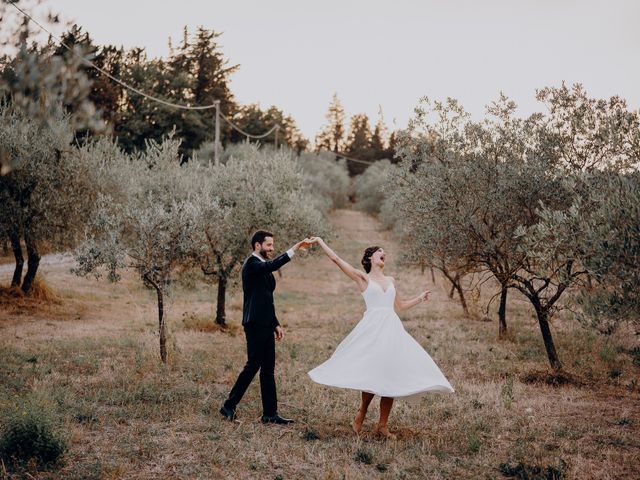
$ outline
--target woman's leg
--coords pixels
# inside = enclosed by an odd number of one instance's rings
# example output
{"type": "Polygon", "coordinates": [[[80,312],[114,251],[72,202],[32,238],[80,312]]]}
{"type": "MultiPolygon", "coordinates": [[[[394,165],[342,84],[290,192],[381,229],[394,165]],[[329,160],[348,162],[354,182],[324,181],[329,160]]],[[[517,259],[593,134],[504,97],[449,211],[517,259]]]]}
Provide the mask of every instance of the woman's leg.
{"type": "Polygon", "coordinates": [[[389,432],[388,427],[387,429],[388,420],[393,403],[394,399],[391,397],[382,397],[380,403],[380,417],[377,428],[376,427],[376,432],[388,438],[395,439],[395,435],[389,432]]]}
{"type": "Polygon", "coordinates": [[[362,397],[360,406],[355,418],[352,424],[353,429],[355,433],[359,434],[367,412],[369,406],[374,396],[373,394],[366,392],[362,392],[362,397]]]}

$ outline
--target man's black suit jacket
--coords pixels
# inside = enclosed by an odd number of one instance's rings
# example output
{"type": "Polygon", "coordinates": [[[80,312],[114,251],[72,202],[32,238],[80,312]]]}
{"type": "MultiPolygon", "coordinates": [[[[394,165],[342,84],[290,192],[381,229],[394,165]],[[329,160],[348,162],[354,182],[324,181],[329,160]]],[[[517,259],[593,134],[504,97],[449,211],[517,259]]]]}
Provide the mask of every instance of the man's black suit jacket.
{"type": "Polygon", "coordinates": [[[243,326],[251,325],[269,327],[275,329],[279,324],[275,311],[273,295],[276,285],[275,277],[272,273],[290,261],[290,256],[286,252],[271,261],[263,261],[252,254],[245,261],[242,268],[242,283],[244,296],[243,307],[243,326]]]}

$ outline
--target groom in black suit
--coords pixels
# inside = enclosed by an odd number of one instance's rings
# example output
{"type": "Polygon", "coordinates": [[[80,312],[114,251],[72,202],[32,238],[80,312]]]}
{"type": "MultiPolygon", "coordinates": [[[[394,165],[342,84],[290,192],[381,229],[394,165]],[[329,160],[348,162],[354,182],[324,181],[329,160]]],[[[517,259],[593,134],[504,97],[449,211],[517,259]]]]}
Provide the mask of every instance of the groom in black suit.
{"type": "Polygon", "coordinates": [[[275,340],[281,341],[284,337],[284,332],[276,317],[273,298],[273,294],[276,284],[273,272],[288,263],[298,249],[307,247],[312,243],[306,239],[296,244],[285,253],[270,261],[274,248],[273,233],[259,229],[253,236],[251,240],[253,252],[245,261],[242,268],[242,282],[244,297],[242,322],[246,336],[248,360],[231,391],[228,398],[220,409],[220,413],[228,420],[234,420],[236,416],[235,410],[256,374],[260,369],[260,384],[263,410],[262,423],[288,424],[294,421],[279,416],[277,410],[277,397],[274,373],[275,365],[275,340]]]}

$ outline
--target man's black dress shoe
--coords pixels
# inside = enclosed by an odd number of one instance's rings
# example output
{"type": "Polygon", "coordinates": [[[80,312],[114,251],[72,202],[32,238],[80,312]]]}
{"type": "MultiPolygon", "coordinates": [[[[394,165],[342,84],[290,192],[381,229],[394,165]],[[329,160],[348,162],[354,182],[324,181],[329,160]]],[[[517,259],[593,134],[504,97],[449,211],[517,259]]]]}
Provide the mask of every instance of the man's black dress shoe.
{"type": "Polygon", "coordinates": [[[277,414],[276,414],[272,416],[263,415],[261,419],[262,423],[266,423],[264,424],[271,423],[280,424],[282,425],[287,424],[294,423],[294,420],[285,418],[282,417],[277,414]]]}
{"type": "Polygon", "coordinates": [[[228,408],[223,405],[220,410],[220,414],[226,419],[230,421],[231,421],[235,420],[236,416],[236,414],[235,410],[228,408]]]}

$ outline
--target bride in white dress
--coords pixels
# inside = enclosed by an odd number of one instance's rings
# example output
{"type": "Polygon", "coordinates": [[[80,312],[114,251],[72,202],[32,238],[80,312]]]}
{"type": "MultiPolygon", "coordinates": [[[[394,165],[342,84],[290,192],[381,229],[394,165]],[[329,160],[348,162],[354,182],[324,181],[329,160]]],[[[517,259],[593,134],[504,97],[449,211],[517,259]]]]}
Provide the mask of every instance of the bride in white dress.
{"type": "Polygon", "coordinates": [[[366,273],[355,268],[341,258],[319,237],[311,237],[312,242],[319,245],[331,260],[350,278],[357,284],[364,298],[367,309],[363,317],[345,339],[341,342],[328,360],[308,373],[313,381],[325,385],[358,390],[362,392],[361,404],[352,423],[353,430],[359,435],[370,403],[375,395],[380,395],[380,417],[375,433],[391,439],[396,437],[388,429],[387,424],[394,398],[413,398],[427,392],[454,392],[453,388],[429,355],[405,330],[396,312],[409,309],[427,300],[429,291],[425,291],[416,297],[408,300],[402,300],[396,292],[394,279],[383,275],[385,253],[382,248],[375,246],[366,249],[362,261],[366,273]]]}

